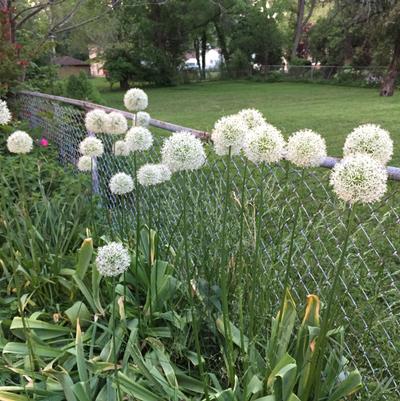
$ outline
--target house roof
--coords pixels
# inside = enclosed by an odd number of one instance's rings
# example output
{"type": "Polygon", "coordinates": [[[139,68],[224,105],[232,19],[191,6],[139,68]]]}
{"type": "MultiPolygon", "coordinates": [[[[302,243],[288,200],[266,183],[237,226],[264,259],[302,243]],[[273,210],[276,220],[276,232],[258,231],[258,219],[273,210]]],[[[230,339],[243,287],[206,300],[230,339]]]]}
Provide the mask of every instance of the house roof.
{"type": "Polygon", "coordinates": [[[81,60],[68,56],[61,56],[63,57],[59,57],[55,58],[54,63],[61,66],[87,66],[91,65],[81,60]]]}

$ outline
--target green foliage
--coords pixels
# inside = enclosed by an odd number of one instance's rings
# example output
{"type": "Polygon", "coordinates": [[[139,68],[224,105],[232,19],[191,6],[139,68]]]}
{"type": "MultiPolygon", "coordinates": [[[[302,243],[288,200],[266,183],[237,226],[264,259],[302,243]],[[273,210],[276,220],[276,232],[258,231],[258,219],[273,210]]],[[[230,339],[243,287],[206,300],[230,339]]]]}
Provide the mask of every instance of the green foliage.
{"type": "Polygon", "coordinates": [[[41,66],[33,62],[32,61],[27,69],[26,76],[26,80],[23,84],[23,88],[25,89],[61,96],[64,94],[64,87],[62,81],[59,80],[58,73],[58,66],[53,65],[49,65],[41,66]]]}
{"type": "MultiPolygon", "coordinates": [[[[11,91],[14,91],[18,83],[19,78],[22,70],[20,64],[18,64],[18,60],[16,48],[4,40],[0,40],[0,53],[1,57],[0,70],[0,97],[3,97],[11,91]]],[[[2,16],[0,14],[0,25],[2,16]]]]}
{"type": "Polygon", "coordinates": [[[235,78],[242,78],[248,76],[250,73],[250,63],[246,55],[242,50],[238,49],[232,54],[230,61],[229,62],[229,66],[230,70],[235,78]]]}
{"type": "Polygon", "coordinates": [[[99,93],[93,84],[88,77],[86,73],[82,72],[77,76],[73,75],[69,76],[66,82],[65,87],[65,95],[72,98],[77,99],[88,100],[97,103],[101,103],[101,97],[99,93]]]}

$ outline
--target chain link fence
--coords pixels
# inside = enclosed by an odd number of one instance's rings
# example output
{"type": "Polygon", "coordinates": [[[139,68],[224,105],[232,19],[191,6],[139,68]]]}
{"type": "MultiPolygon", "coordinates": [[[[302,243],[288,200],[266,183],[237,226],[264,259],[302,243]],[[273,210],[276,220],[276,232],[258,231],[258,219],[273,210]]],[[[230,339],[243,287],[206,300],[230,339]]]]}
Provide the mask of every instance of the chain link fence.
{"type": "MultiPolygon", "coordinates": [[[[291,276],[294,299],[303,306],[306,294],[317,293],[323,301],[330,285],[332,269],[339,256],[345,224],[344,208],[329,188],[329,170],[325,168],[308,169],[303,180],[300,171],[286,165],[274,167],[257,167],[238,157],[233,160],[231,203],[228,217],[231,229],[227,238],[231,259],[231,286],[235,288],[235,280],[248,280],[256,273],[260,280],[266,282],[269,289],[268,310],[256,310],[262,328],[276,312],[282,291],[282,277],[296,202],[301,199],[301,215],[291,276]],[[251,267],[257,237],[261,245],[260,269],[256,271],[249,270],[239,279],[234,274],[240,229],[238,217],[239,210],[244,210],[244,258],[251,267]],[[263,223],[260,230],[256,230],[256,217],[261,214],[263,223]],[[262,205],[256,202],[263,195],[262,205]]],[[[360,399],[396,401],[400,395],[400,169],[390,167],[389,191],[384,201],[357,209],[356,216],[357,227],[351,242],[347,265],[341,283],[342,288],[338,320],[344,324],[347,353],[351,364],[359,369],[366,383],[360,399]],[[385,395],[376,398],[372,395],[379,382],[385,382],[390,386],[385,395]]],[[[186,175],[176,175],[171,182],[152,189],[141,189],[140,211],[142,218],[158,231],[162,243],[172,245],[178,252],[181,236],[182,196],[188,196],[191,205],[189,218],[191,257],[197,275],[213,276],[213,265],[217,266],[218,256],[215,244],[221,237],[221,210],[225,187],[226,160],[215,158],[205,132],[192,130],[194,134],[204,138],[208,155],[207,165],[197,172],[186,175]]],[[[87,134],[84,125],[84,113],[95,106],[89,103],[22,91],[17,97],[16,105],[20,118],[29,121],[32,128],[40,128],[44,136],[58,146],[60,163],[75,164],[79,158],[78,145],[87,134]]],[[[122,211],[129,211],[133,221],[137,209],[134,194],[121,198],[110,193],[108,183],[111,176],[119,171],[134,174],[134,157],[112,156],[110,136],[102,135],[106,150],[105,156],[97,159],[93,177],[102,199],[105,212],[118,222],[122,211]]],[[[155,143],[151,151],[137,156],[137,165],[159,161],[159,152],[165,131],[176,131],[181,127],[151,119],[151,124],[154,128],[155,143]]],[[[328,157],[322,166],[333,167],[335,160],[328,157]]],[[[122,112],[133,120],[133,114],[122,112]]],[[[125,221],[123,225],[131,225],[131,220],[125,221]]],[[[233,292],[232,298],[239,296],[233,292]]]]}

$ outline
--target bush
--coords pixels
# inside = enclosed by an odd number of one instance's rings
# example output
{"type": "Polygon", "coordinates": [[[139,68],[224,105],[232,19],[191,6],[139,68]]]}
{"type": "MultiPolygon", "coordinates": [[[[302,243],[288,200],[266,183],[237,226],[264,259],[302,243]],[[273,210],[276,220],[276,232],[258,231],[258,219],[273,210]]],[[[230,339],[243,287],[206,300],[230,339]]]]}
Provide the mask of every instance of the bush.
{"type": "Polygon", "coordinates": [[[25,89],[61,96],[64,94],[64,87],[62,82],[58,76],[58,67],[54,65],[39,66],[37,63],[31,62],[27,70],[26,75],[26,80],[23,85],[25,89]]]}
{"type": "Polygon", "coordinates": [[[245,77],[250,75],[250,64],[244,52],[239,49],[237,49],[232,55],[231,60],[230,58],[229,65],[230,71],[233,77],[238,78],[245,77]]]}
{"type": "Polygon", "coordinates": [[[78,76],[72,75],[67,80],[65,87],[65,95],[72,98],[76,99],[87,100],[97,103],[101,103],[102,101],[100,94],[93,84],[88,78],[84,72],[81,72],[78,76]]]}

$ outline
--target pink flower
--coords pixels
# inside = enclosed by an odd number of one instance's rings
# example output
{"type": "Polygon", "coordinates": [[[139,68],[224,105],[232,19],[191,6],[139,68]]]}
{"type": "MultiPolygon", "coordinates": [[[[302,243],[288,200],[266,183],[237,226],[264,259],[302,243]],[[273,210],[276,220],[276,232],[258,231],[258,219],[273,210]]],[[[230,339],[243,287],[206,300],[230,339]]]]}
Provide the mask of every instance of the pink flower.
{"type": "Polygon", "coordinates": [[[40,146],[44,147],[48,147],[49,143],[47,139],[43,137],[40,141],[40,146]]]}

